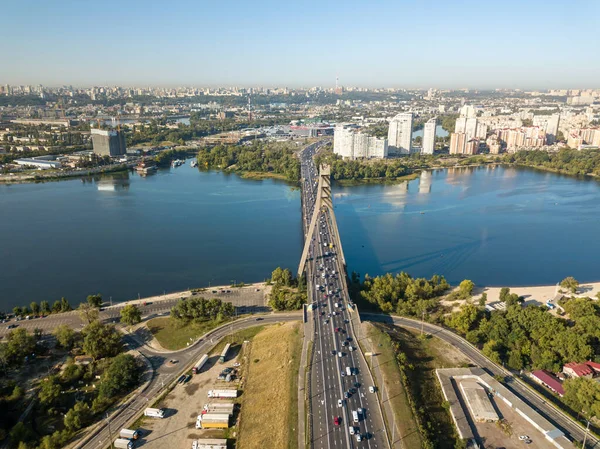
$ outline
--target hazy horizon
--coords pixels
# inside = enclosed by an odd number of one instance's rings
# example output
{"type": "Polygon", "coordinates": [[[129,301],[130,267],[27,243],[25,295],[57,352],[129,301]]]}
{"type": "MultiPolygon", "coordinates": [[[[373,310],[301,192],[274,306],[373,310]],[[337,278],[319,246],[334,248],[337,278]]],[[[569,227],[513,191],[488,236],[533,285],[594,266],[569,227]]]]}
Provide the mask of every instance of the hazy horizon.
{"type": "Polygon", "coordinates": [[[109,0],[90,4],[66,0],[54,5],[50,2],[9,0],[2,6],[6,21],[0,29],[0,39],[8,43],[3,50],[3,63],[0,69],[0,84],[72,85],[81,87],[118,85],[167,87],[186,86],[200,87],[227,86],[333,87],[339,75],[340,85],[373,88],[395,88],[486,89],[506,88],[536,89],[595,88],[600,78],[600,61],[594,56],[600,47],[596,19],[600,12],[600,3],[590,0],[577,0],[570,2],[532,0],[526,3],[510,0],[498,5],[468,0],[460,4],[435,1],[429,2],[381,0],[377,5],[333,1],[324,3],[311,0],[301,4],[284,4],[270,0],[250,4],[236,1],[218,4],[185,0],[175,3],[109,0]]]}

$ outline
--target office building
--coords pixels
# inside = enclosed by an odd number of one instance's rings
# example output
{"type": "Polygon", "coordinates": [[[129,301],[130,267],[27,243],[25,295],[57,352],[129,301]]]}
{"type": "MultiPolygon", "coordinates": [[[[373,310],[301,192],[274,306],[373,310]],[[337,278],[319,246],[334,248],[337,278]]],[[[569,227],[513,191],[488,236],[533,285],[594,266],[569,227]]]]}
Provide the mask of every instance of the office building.
{"type": "Polygon", "coordinates": [[[400,113],[393,118],[390,123],[388,133],[388,144],[390,153],[397,154],[410,154],[412,141],[412,131],[413,113],[400,113]]]}
{"type": "Polygon", "coordinates": [[[359,131],[356,127],[340,125],[335,128],[334,137],[334,153],[339,155],[346,159],[360,159],[383,158],[388,157],[388,143],[386,139],[374,137],[359,131]]]}
{"type": "Polygon", "coordinates": [[[425,123],[424,128],[422,144],[422,154],[433,154],[435,149],[435,139],[437,123],[437,118],[432,118],[425,123]]]}
{"type": "Polygon", "coordinates": [[[125,137],[123,132],[118,130],[105,130],[93,128],[91,131],[91,135],[93,144],[93,150],[95,154],[102,156],[108,156],[112,157],[121,156],[126,154],[126,150],[125,137]]]}

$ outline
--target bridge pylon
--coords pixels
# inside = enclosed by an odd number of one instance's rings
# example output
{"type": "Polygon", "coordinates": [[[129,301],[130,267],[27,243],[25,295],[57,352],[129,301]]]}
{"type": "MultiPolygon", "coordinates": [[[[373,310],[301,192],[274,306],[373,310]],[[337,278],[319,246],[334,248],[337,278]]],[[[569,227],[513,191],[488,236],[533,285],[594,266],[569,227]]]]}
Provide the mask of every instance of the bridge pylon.
{"type": "Polygon", "coordinates": [[[335,242],[336,252],[345,268],[346,264],[333,208],[331,189],[331,180],[330,165],[322,164],[319,170],[319,179],[312,217],[305,236],[304,248],[302,254],[298,270],[298,277],[304,272],[312,238],[317,226],[319,214],[322,212],[327,213],[330,221],[332,235],[335,242]]]}

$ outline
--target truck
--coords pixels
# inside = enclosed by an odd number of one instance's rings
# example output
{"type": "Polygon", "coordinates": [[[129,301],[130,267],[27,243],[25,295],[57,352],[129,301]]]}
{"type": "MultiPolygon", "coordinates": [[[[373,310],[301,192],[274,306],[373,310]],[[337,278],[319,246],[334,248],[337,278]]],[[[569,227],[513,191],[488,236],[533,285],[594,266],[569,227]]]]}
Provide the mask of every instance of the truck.
{"type": "Polygon", "coordinates": [[[132,449],[133,447],[133,443],[131,440],[123,438],[117,438],[114,443],[114,447],[118,449],[132,449]]]}
{"type": "Polygon", "coordinates": [[[164,410],[162,409],[150,408],[146,408],[144,412],[144,415],[150,417],[160,418],[164,418],[164,410]]]}
{"type": "Polygon", "coordinates": [[[224,348],[221,354],[219,359],[219,363],[225,363],[225,361],[226,357],[231,345],[229,342],[224,348]]]}
{"type": "Polygon", "coordinates": [[[207,413],[226,413],[230,415],[233,415],[235,404],[231,403],[208,403],[203,406],[203,411],[207,413]]]}
{"type": "Polygon", "coordinates": [[[132,440],[136,440],[140,437],[140,432],[137,430],[125,429],[125,428],[121,430],[119,434],[120,438],[128,439],[132,440]]]}
{"type": "Polygon", "coordinates": [[[198,415],[196,423],[196,429],[221,428],[229,428],[229,415],[226,413],[207,413],[205,414],[198,415]]]}
{"type": "Polygon", "coordinates": [[[208,393],[208,397],[211,398],[236,398],[238,394],[237,390],[233,389],[234,390],[209,390],[208,393]]]}
{"type": "Polygon", "coordinates": [[[192,370],[193,372],[193,374],[199,374],[201,369],[207,361],[208,359],[208,354],[204,354],[200,359],[194,366],[192,370]]]}

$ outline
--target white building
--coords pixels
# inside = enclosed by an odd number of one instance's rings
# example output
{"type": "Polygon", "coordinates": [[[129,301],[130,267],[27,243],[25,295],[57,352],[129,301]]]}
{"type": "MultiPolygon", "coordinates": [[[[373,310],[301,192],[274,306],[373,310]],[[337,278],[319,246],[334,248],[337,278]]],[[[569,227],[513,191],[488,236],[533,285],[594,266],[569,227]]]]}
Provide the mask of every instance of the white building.
{"type": "Polygon", "coordinates": [[[460,116],[462,117],[471,118],[476,117],[476,112],[475,108],[471,105],[465,105],[461,107],[460,112],[460,116]]]}
{"type": "Polygon", "coordinates": [[[424,128],[422,144],[422,154],[433,154],[435,149],[435,139],[437,123],[437,118],[432,118],[425,123],[424,128]]]}
{"type": "Polygon", "coordinates": [[[374,137],[359,131],[355,127],[340,125],[335,127],[334,138],[334,153],[339,155],[346,159],[359,159],[382,158],[388,157],[388,143],[386,139],[374,137]]]}
{"type": "Polygon", "coordinates": [[[466,119],[465,131],[466,137],[467,135],[467,140],[469,140],[476,137],[477,135],[477,125],[478,123],[477,118],[473,117],[466,119]]]}
{"type": "Polygon", "coordinates": [[[539,115],[533,117],[533,126],[538,126],[543,129],[546,134],[546,139],[548,144],[552,144],[555,142],[557,133],[558,133],[560,121],[560,114],[554,114],[549,116],[547,115],[539,115]]]}
{"type": "Polygon", "coordinates": [[[401,113],[395,116],[390,122],[388,133],[388,144],[390,149],[390,153],[401,154],[410,154],[412,141],[412,130],[413,114],[409,112],[410,113],[401,113]]]}

